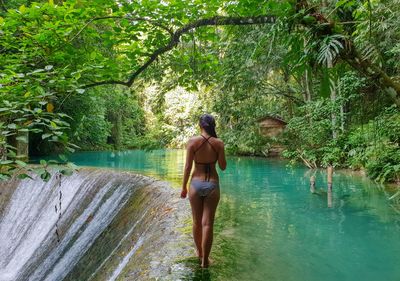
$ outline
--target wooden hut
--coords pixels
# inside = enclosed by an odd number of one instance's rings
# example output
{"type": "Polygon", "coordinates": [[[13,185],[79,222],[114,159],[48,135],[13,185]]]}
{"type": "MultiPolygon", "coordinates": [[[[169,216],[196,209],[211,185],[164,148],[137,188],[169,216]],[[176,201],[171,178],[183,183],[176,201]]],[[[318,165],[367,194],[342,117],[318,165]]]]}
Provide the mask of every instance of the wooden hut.
{"type": "Polygon", "coordinates": [[[259,122],[260,130],[261,134],[267,137],[276,137],[280,135],[286,127],[287,123],[281,119],[277,117],[269,116],[267,116],[260,119],[259,118],[259,122]]]}
{"type": "Polygon", "coordinates": [[[271,157],[275,157],[280,155],[284,148],[281,144],[275,140],[284,130],[287,124],[285,121],[278,117],[270,116],[266,116],[258,120],[260,128],[260,134],[268,138],[271,138],[270,146],[266,151],[266,156],[271,157]]]}

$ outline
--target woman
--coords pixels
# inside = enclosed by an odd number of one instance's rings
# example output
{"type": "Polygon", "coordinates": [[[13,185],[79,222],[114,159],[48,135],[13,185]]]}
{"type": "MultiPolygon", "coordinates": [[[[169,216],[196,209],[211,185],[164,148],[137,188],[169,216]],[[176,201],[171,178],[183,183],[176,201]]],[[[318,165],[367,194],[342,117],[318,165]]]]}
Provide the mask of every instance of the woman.
{"type": "Polygon", "coordinates": [[[206,268],[209,264],[209,256],[212,244],[213,236],[213,226],[216,209],[220,198],[219,179],[216,169],[216,161],[222,171],[226,169],[226,162],[224,148],[224,144],[217,136],[215,130],[215,120],[210,114],[205,114],[200,117],[200,124],[201,135],[192,138],[188,141],[187,146],[186,162],[184,172],[183,185],[181,194],[181,198],[186,198],[187,194],[187,185],[192,167],[193,160],[195,165],[190,184],[189,197],[192,211],[193,221],[193,235],[198,257],[201,261],[201,267],[206,268]]]}

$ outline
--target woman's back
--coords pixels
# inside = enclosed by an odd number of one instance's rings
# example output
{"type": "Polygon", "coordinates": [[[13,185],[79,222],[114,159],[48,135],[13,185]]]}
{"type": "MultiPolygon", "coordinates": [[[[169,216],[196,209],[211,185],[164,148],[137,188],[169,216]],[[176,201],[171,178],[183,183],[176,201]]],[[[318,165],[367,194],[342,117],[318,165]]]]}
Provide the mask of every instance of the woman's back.
{"type": "MultiPolygon", "coordinates": [[[[218,181],[218,175],[215,166],[216,163],[219,159],[219,155],[222,148],[223,150],[223,142],[216,138],[209,136],[200,135],[192,138],[191,141],[192,145],[193,157],[195,164],[195,168],[192,175],[192,179],[204,179],[208,181],[218,181]]],[[[221,168],[224,169],[223,165],[221,166],[224,163],[219,163],[221,168]]]]}

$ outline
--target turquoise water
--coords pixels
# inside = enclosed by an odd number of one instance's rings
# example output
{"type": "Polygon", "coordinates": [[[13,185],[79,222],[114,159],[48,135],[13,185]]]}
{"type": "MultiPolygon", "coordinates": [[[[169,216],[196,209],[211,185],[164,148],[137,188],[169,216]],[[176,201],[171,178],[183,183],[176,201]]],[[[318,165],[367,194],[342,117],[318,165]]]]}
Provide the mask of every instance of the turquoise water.
{"type": "MultiPolygon", "coordinates": [[[[224,280],[335,281],[357,280],[370,281],[400,281],[400,215],[391,207],[384,190],[365,178],[338,173],[334,173],[333,208],[327,208],[326,194],[321,190],[316,194],[310,194],[309,189],[310,172],[302,167],[287,168],[285,162],[260,158],[240,157],[230,157],[227,170],[221,173],[221,201],[218,209],[215,230],[215,239],[212,251],[213,265],[208,271],[196,271],[194,264],[193,271],[186,276],[186,280],[224,280]]],[[[69,159],[79,165],[105,167],[135,171],[169,181],[176,187],[180,187],[185,156],[184,151],[176,150],[161,150],[152,152],[136,151],[112,152],[82,152],[71,155],[69,159]]],[[[325,173],[317,171],[317,189],[326,189],[325,173]]]]}

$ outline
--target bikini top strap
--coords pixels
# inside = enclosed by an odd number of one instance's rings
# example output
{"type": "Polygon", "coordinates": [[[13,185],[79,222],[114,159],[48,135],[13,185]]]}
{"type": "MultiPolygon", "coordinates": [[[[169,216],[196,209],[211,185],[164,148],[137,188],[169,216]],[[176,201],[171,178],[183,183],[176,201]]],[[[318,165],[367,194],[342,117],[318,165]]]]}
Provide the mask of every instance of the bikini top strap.
{"type": "MultiPolygon", "coordinates": [[[[200,146],[194,151],[194,155],[206,142],[210,144],[211,148],[213,149],[216,154],[217,157],[216,158],[215,163],[218,159],[218,152],[212,144],[212,143],[209,142],[209,139],[213,136],[209,136],[207,139],[205,136],[201,135],[204,139],[204,140],[200,146]]],[[[208,164],[213,163],[215,162],[205,163],[198,162],[194,161],[198,164],[208,164]]]]}
{"type": "Polygon", "coordinates": [[[212,144],[212,143],[209,142],[209,139],[213,136],[210,136],[207,140],[207,141],[210,145],[212,149],[213,149],[216,154],[218,160],[218,152],[212,144]]]}
{"type": "MultiPolygon", "coordinates": [[[[209,143],[209,138],[210,140],[211,136],[207,138],[202,135],[201,135],[204,139],[200,146],[194,151],[194,154],[207,142],[212,146],[210,142],[209,143]]],[[[214,147],[213,149],[215,150],[214,147]]]]}

